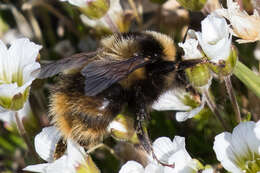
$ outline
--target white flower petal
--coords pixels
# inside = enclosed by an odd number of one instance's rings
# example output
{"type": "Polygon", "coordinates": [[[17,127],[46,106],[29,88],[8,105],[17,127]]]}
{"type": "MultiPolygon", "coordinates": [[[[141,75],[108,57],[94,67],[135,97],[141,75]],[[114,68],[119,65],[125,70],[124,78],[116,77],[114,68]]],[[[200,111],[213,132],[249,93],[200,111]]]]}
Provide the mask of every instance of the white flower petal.
{"type": "Polygon", "coordinates": [[[186,39],[184,43],[179,43],[178,45],[184,50],[185,54],[183,57],[185,60],[190,59],[198,59],[203,57],[203,56],[198,48],[198,41],[195,39],[186,39]]]}
{"type": "Polygon", "coordinates": [[[156,156],[159,160],[165,163],[172,164],[174,163],[169,161],[169,159],[178,151],[182,150],[186,152],[187,152],[185,148],[185,138],[179,136],[175,136],[175,137],[172,142],[168,137],[161,137],[156,139],[153,143],[153,149],[156,156]]]}
{"type": "Polygon", "coordinates": [[[4,84],[0,85],[0,97],[2,97],[12,99],[16,94],[23,93],[26,88],[24,87],[18,87],[17,83],[13,83],[9,84],[4,84]]]}
{"type": "Polygon", "coordinates": [[[229,32],[229,28],[224,18],[221,18],[214,15],[209,15],[201,22],[202,28],[202,32],[197,32],[195,33],[200,45],[204,52],[213,62],[218,63],[219,60],[225,60],[229,57],[231,48],[231,40],[232,36],[229,32]]]}
{"type": "Polygon", "coordinates": [[[37,172],[45,173],[46,172],[46,168],[51,164],[49,163],[43,163],[45,164],[40,164],[32,165],[28,166],[23,169],[24,171],[37,172]]]}
{"type": "Polygon", "coordinates": [[[228,35],[228,26],[224,18],[221,18],[213,15],[209,15],[201,22],[202,32],[202,38],[203,42],[207,43],[208,44],[214,45],[218,42],[223,38],[227,37],[228,35]]]}
{"type": "Polygon", "coordinates": [[[56,145],[58,142],[61,136],[60,132],[54,126],[50,126],[43,129],[40,133],[36,135],[35,140],[35,149],[39,156],[46,161],[50,162],[54,161],[54,159],[53,157],[56,145]]]}
{"type": "Polygon", "coordinates": [[[68,167],[73,170],[74,169],[80,165],[83,164],[87,163],[86,162],[84,157],[86,157],[86,154],[84,148],[80,146],[71,140],[67,140],[67,149],[68,157],[67,164],[68,162],[68,167]]]}
{"type": "Polygon", "coordinates": [[[180,122],[186,121],[188,119],[192,118],[196,115],[200,113],[200,111],[204,108],[206,101],[206,99],[204,95],[203,94],[201,103],[199,107],[195,108],[188,112],[177,112],[176,115],[176,120],[180,122]]]}
{"type": "Polygon", "coordinates": [[[2,69],[0,69],[0,83],[2,83],[1,80],[3,80],[5,78],[5,74],[3,69],[4,67],[4,63],[3,65],[5,58],[4,60],[4,56],[6,59],[8,55],[7,51],[8,53],[6,45],[0,40],[0,57],[3,57],[1,58],[0,59],[0,65],[2,69]]]}
{"type": "MultiPolygon", "coordinates": [[[[122,167],[119,173],[133,173],[131,172],[138,173],[194,173],[198,172],[197,163],[194,159],[191,158],[185,147],[185,137],[175,136],[175,137],[172,142],[169,138],[165,137],[161,137],[155,140],[153,144],[153,149],[156,156],[161,162],[170,164],[174,164],[174,168],[168,166],[164,166],[160,164],[150,156],[148,156],[149,162],[148,164],[144,169],[142,165],[134,161],[130,161],[122,167]]],[[[214,172],[210,172],[208,173],[212,173],[214,172]]]]}
{"type": "Polygon", "coordinates": [[[232,133],[232,139],[231,143],[235,153],[240,156],[245,156],[248,158],[250,158],[251,152],[258,153],[258,147],[260,146],[260,142],[259,141],[254,134],[255,133],[250,133],[248,132],[253,132],[255,125],[255,123],[253,122],[243,122],[234,128],[234,129],[232,133]]]}
{"type": "Polygon", "coordinates": [[[67,168],[67,156],[62,156],[62,157],[52,163],[48,163],[33,165],[28,166],[22,170],[27,171],[36,172],[47,173],[55,173],[59,172],[66,173],[76,173],[75,171],[68,169],[67,168]]]}
{"type": "Polygon", "coordinates": [[[229,171],[232,172],[242,173],[242,170],[237,166],[237,162],[239,162],[239,158],[232,147],[231,140],[232,142],[232,135],[229,133],[225,132],[216,136],[215,139],[213,148],[216,154],[217,158],[221,163],[224,168],[229,171]]]}
{"type": "Polygon", "coordinates": [[[175,166],[172,170],[172,168],[164,168],[168,171],[166,172],[170,172],[170,170],[174,173],[192,173],[196,172],[196,167],[191,158],[187,152],[186,150],[180,150],[175,153],[169,158],[169,161],[175,164],[175,166]]]}
{"type": "Polygon", "coordinates": [[[15,69],[13,70],[16,71],[17,69],[17,68],[26,66],[26,65],[35,63],[38,53],[39,55],[39,50],[43,47],[32,42],[30,42],[30,40],[26,38],[22,38],[20,39],[14,40],[11,44],[10,48],[8,50],[9,55],[12,60],[13,64],[8,64],[15,69]]]}
{"type": "Polygon", "coordinates": [[[212,168],[206,168],[206,169],[201,172],[203,173],[214,173],[214,169],[212,168]]]}
{"type": "Polygon", "coordinates": [[[144,169],[142,165],[135,161],[128,161],[127,163],[122,166],[119,172],[120,173],[144,173],[144,169]]]}
{"type": "Polygon", "coordinates": [[[52,163],[46,168],[46,173],[55,173],[59,172],[66,173],[76,173],[75,169],[72,170],[68,168],[68,164],[67,162],[68,156],[65,155],[63,156],[57,160],[56,160],[52,163]]]}
{"type": "Polygon", "coordinates": [[[166,137],[160,137],[156,139],[153,143],[153,149],[156,156],[159,160],[163,162],[168,163],[168,160],[173,153],[176,152],[177,148],[174,147],[172,141],[171,142],[170,138],[166,137]]]}
{"type": "Polygon", "coordinates": [[[173,146],[175,150],[180,150],[178,149],[186,150],[185,147],[185,138],[180,136],[175,136],[173,140],[173,146]]]}
{"type": "Polygon", "coordinates": [[[40,64],[38,63],[34,63],[32,64],[26,65],[23,70],[23,78],[25,83],[23,84],[29,86],[32,82],[38,75],[39,74],[34,72],[35,70],[40,68],[40,64]],[[33,72],[35,73],[32,73],[33,72]]]}
{"type": "Polygon", "coordinates": [[[196,32],[196,35],[201,46],[205,54],[210,58],[212,62],[217,63],[220,61],[218,60],[225,60],[229,57],[231,48],[231,36],[223,38],[220,40],[215,44],[209,44],[203,41],[202,36],[203,35],[199,32],[196,32]]]}
{"type": "Polygon", "coordinates": [[[163,173],[164,171],[164,167],[161,165],[156,164],[152,163],[148,164],[145,168],[145,173],[163,173]]]}
{"type": "Polygon", "coordinates": [[[153,103],[152,108],[159,111],[166,110],[183,110],[181,111],[190,110],[191,108],[191,107],[184,104],[185,96],[191,97],[190,96],[190,94],[186,92],[186,91],[182,89],[177,88],[175,89],[166,91],[166,92],[159,96],[158,100],[157,100],[153,103]]]}

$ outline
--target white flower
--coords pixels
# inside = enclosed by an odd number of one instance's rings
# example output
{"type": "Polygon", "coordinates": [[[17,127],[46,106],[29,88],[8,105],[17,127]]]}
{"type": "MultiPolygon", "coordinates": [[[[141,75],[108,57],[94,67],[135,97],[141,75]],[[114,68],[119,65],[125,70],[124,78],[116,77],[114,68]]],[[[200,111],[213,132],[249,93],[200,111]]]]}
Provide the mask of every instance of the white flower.
{"type": "Polygon", "coordinates": [[[260,120],[256,123],[251,121],[247,122],[243,122],[235,127],[232,133],[224,132],[220,134],[215,137],[214,146],[213,148],[216,154],[217,158],[221,163],[226,170],[233,173],[247,173],[251,172],[256,173],[260,171],[260,120]]]}
{"type": "Polygon", "coordinates": [[[95,20],[89,18],[85,15],[82,14],[80,17],[83,23],[93,28],[98,29],[103,29],[110,30],[110,27],[108,23],[108,17],[112,20],[109,22],[113,22],[113,23],[121,32],[125,30],[125,29],[123,26],[123,10],[120,4],[120,0],[110,0],[110,6],[109,10],[108,10],[106,15],[99,19],[95,20]]]}
{"type": "Polygon", "coordinates": [[[169,90],[167,91],[160,96],[158,100],[157,100],[153,103],[152,108],[159,111],[173,110],[182,111],[176,113],[176,120],[181,122],[193,117],[199,113],[204,107],[205,103],[205,97],[203,97],[199,106],[193,109],[191,106],[187,105],[188,102],[194,99],[195,98],[192,98],[191,94],[180,88],[175,88],[177,89],[169,90]]]}
{"type": "Polygon", "coordinates": [[[233,0],[227,0],[227,9],[222,8],[222,9],[215,10],[217,14],[223,16],[229,20],[232,26],[232,29],[235,36],[242,38],[243,39],[236,40],[240,43],[254,42],[255,41],[260,40],[260,18],[258,12],[255,10],[253,15],[248,15],[246,11],[241,11],[239,6],[237,2],[233,2],[233,0]]]}
{"type": "Polygon", "coordinates": [[[183,49],[185,53],[183,57],[185,60],[190,59],[199,59],[203,57],[203,56],[198,48],[198,40],[194,39],[186,39],[184,43],[179,43],[178,45],[183,48],[183,49]]]}
{"type": "Polygon", "coordinates": [[[18,110],[22,108],[24,104],[28,97],[29,93],[30,86],[32,82],[37,76],[32,74],[33,71],[40,68],[40,64],[36,60],[38,54],[41,46],[37,45],[25,38],[21,38],[23,39],[18,39],[12,42],[9,50],[1,40],[0,42],[0,67],[1,65],[0,72],[0,111],[14,110],[18,110]]]}
{"type": "Polygon", "coordinates": [[[217,63],[221,60],[225,60],[229,57],[231,48],[231,35],[229,32],[229,28],[224,18],[218,17],[213,15],[209,15],[201,22],[202,28],[202,32],[197,32],[195,33],[199,42],[200,45],[204,52],[207,56],[212,62],[217,63]]]}
{"type": "MultiPolygon", "coordinates": [[[[159,164],[150,156],[150,161],[146,167],[145,168],[140,164],[134,161],[129,161],[124,165],[122,167],[119,172],[120,173],[128,173],[132,172],[139,173],[190,173],[195,173],[199,170],[198,165],[196,160],[192,159],[188,153],[185,148],[185,139],[182,137],[176,136],[172,142],[169,138],[165,137],[161,137],[157,139],[153,142],[153,147],[155,154],[160,161],[167,164],[174,164],[174,168],[166,166],[161,166],[163,165],[159,164]]],[[[213,170],[209,172],[213,172],[213,170]]]]}
{"type": "Polygon", "coordinates": [[[35,138],[35,147],[36,151],[42,159],[48,162],[48,163],[27,166],[27,167],[22,170],[27,171],[35,172],[48,173],[55,173],[59,172],[66,173],[76,173],[78,168],[82,167],[86,169],[87,171],[88,167],[87,162],[89,162],[88,157],[85,152],[84,148],[79,146],[79,145],[68,139],[67,142],[67,150],[63,156],[56,160],[54,160],[54,153],[57,142],[59,141],[61,136],[59,131],[53,126],[50,127],[44,128],[41,133],[38,134],[35,138]]]}

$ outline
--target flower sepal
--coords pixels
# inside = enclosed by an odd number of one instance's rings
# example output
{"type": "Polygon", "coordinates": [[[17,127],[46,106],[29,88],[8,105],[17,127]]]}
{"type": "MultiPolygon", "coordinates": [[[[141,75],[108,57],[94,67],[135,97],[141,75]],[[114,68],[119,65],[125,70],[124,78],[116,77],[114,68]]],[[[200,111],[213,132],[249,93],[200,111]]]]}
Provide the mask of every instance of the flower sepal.
{"type": "Polygon", "coordinates": [[[186,74],[187,77],[191,84],[195,87],[201,87],[207,85],[211,79],[211,73],[208,67],[208,64],[206,63],[204,64],[199,64],[194,67],[189,68],[185,70],[186,74]]]}
{"type": "Polygon", "coordinates": [[[210,69],[220,77],[228,76],[228,75],[232,74],[233,71],[236,65],[238,59],[237,54],[237,53],[234,47],[231,48],[233,49],[231,49],[229,57],[224,61],[225,60],[221,60],[217,63],[209,63],[209,65],[210,69]]]}

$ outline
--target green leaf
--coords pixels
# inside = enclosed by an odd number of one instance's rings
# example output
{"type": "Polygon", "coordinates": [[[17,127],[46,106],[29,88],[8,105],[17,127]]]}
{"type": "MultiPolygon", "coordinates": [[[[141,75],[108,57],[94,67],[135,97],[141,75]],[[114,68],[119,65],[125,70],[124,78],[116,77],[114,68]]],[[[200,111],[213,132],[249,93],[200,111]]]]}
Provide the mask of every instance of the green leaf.
{"type": "Polygon", "coordinates": [[[250,89],[256,96],[260,98],[260,76],[256,74],[252,71],[249,68],[239,61],[238,60],[234,70],[234,75],[250,89]]]}

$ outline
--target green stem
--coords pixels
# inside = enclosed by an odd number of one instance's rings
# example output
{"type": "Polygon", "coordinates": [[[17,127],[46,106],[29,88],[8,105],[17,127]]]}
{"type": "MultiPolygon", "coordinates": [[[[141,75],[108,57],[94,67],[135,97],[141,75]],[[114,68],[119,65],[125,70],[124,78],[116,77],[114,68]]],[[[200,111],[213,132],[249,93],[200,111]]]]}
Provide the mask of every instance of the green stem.
{"type": "Polygon", "coordinates": [[[237,61],[236,65],[233,72],[236,77],[243,83],[259,98],[260,98],[260,76],[256,74],[252,71],[249,68],[239,61],[237,61]]]}
{"type": "Polygon", "coordinates": [[[221,115],[221,114],[219,110],[216,106],[215,102],[211,99],[210,94],[208,90],[209,89],[206,89],[202,92],[205,94],[206,98],[206,102],[208,106],[213,113],[219,121],[225,130],[228,131],[229,128],[228,127],[221,115]]]}
{"type": "Polygon", "coordinates": [[[239,106],[234,92],[231,81],[230,76],[226,76],[228,77],[224,77],[224,79],[227,91],[233,107],[236,117],[237,122],[240,123],[241,121],[241,116],[239,106]]]}
{"type": "Polygon", "coordinates": [[[19,133],[24,140],[32,157],[34,157],[35,161],[38,163],[39,163],[39,159],[36,152],[35,151],[33,146],[31,142],[30,141],[28,134],[27,134],[22,121],[20,119],[18,115],[18,112],[15,112],[15,118],[17,126],[18,132],[19,130],[19,133]]]}

